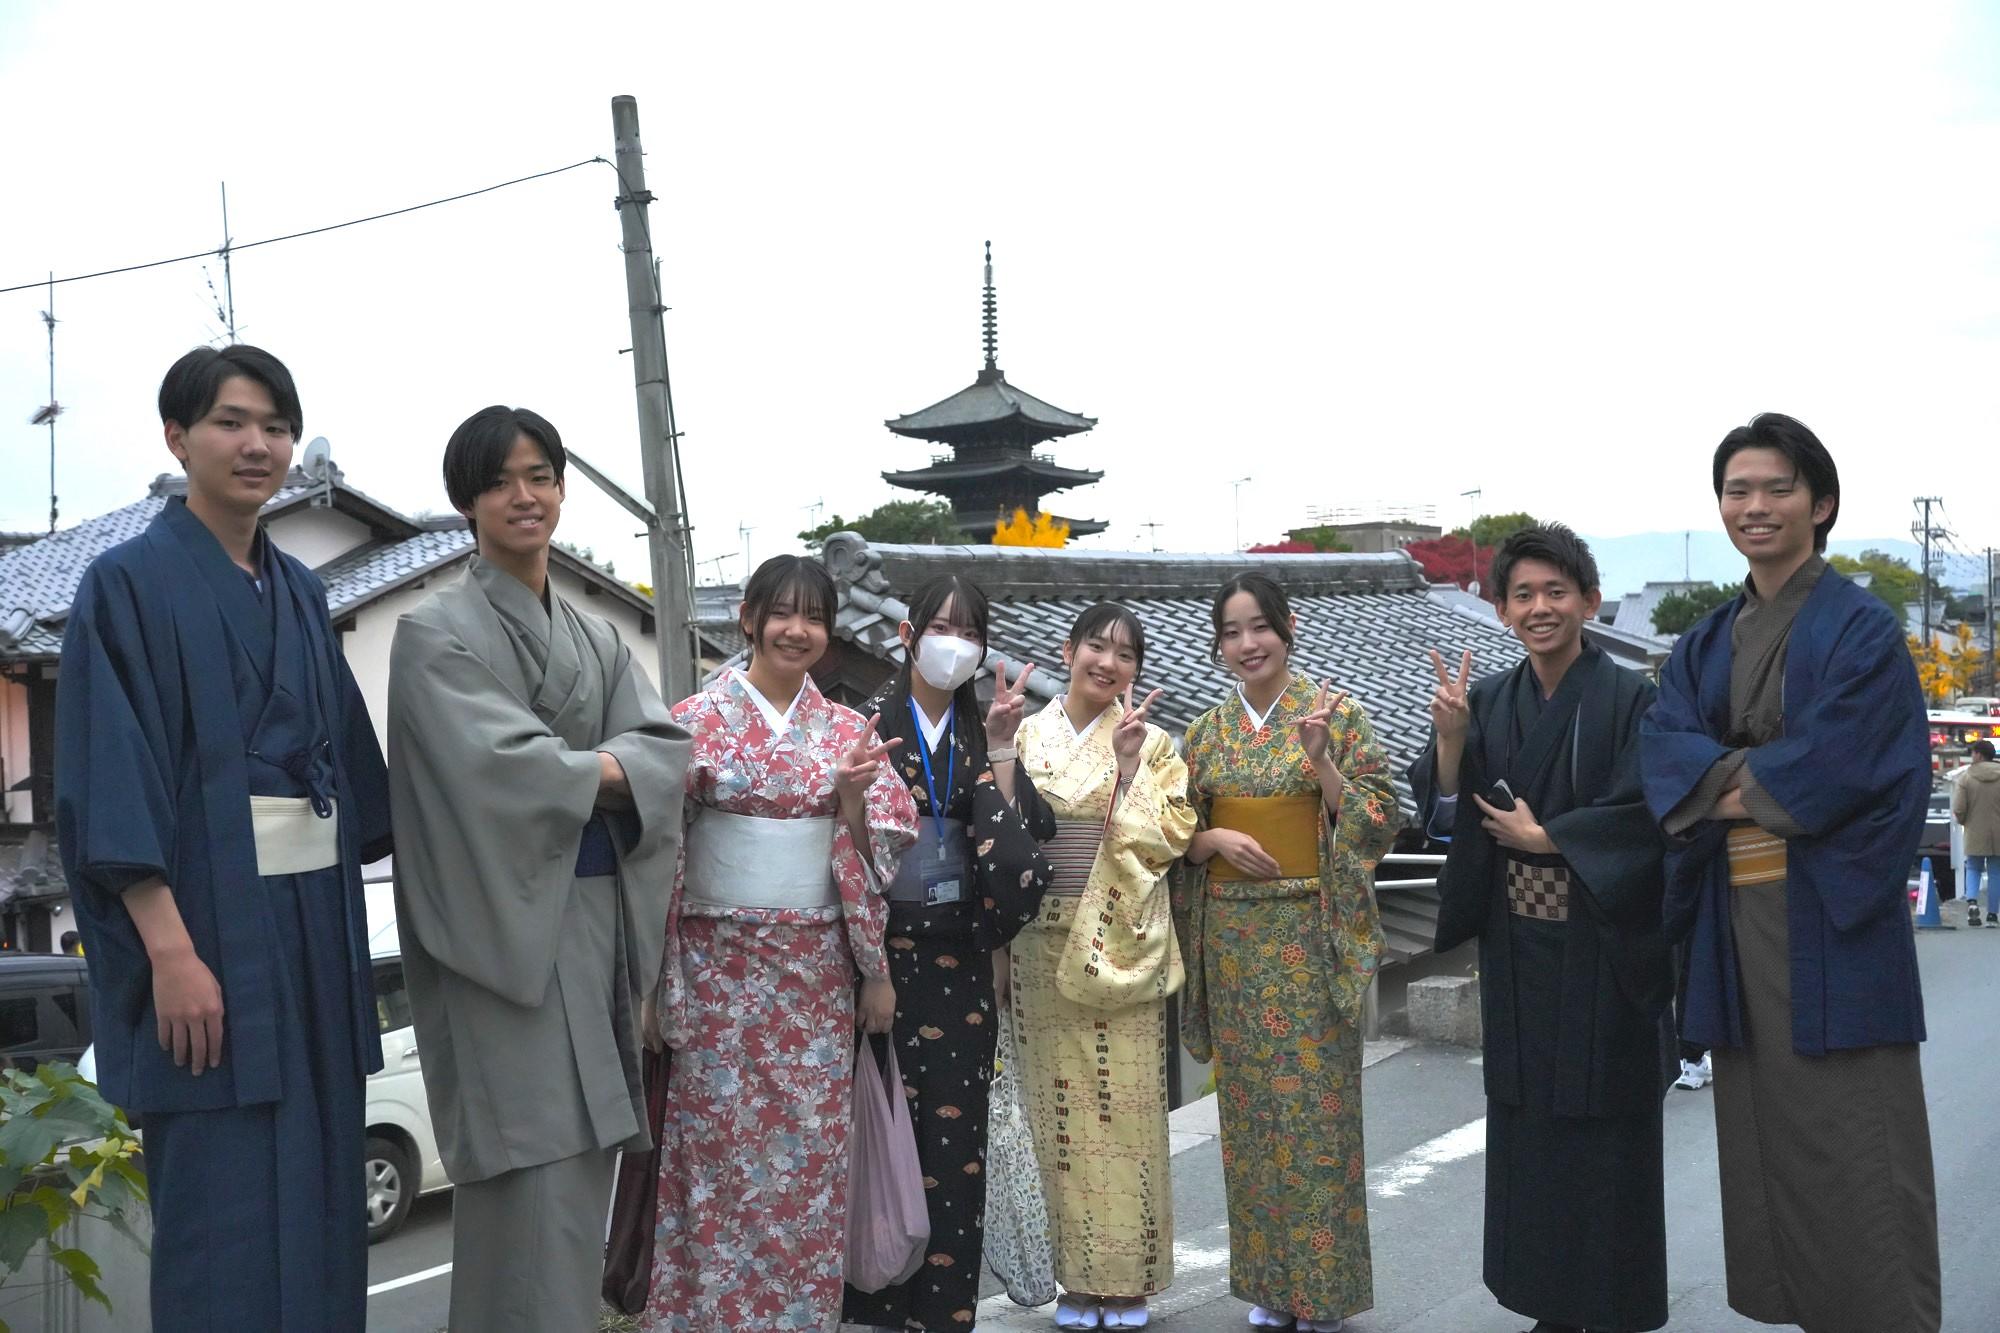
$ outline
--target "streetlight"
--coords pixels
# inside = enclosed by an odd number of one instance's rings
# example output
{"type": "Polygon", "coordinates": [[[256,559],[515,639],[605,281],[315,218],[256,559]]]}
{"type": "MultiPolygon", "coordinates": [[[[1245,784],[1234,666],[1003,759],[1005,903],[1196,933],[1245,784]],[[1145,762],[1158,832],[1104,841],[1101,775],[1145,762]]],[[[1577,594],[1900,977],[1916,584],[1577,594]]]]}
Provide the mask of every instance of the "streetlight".
{"type": "Polygon", "coordinates": [[[1238,553],[1243,550],[1240,526],[1240,487],[1252,481],[1250,475],[1231,481],[1232,488],[1235,525],[1235,549],[1238,553]]]}

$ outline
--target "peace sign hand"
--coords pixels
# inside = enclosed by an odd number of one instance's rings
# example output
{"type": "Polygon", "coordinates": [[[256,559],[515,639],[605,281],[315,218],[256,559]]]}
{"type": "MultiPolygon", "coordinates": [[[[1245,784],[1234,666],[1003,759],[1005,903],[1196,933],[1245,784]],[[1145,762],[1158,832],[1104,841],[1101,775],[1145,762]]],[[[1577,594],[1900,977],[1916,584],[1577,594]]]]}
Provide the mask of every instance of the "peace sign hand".
{"type": "Polygon", "coordinates": [[[1430,704],[1431,719],[1438,737],[1443,740],[1463,741],[1469,727],[1468,685],[1473,659],[1469,649],[1464,652],[1460,669],[1455,682],[1439,651],[1431,648],[1430,655],[1438,684],[1430,704]]]}
{"type": "Polygon", "coordinates": [[[1328,761],[1331,757],[1331,721],[1348,698],[1348,692],[1343,690],[1329,700],[1332,688],[1330,682],[1321,685],[1310,712],[1295,722],[1301,744],[1310,760],[1317,764],[1328,761]]]}
{"type": "Polygon", "coordinates": [[[892,748],[901,743],[901,737],[877,740],[876,732],[880,719],[879,713],[869,717],[865,730],[854,745],[843,757],[836,770],[835,791],[844,810],[858,810],[868,788],[880,770],[882,760],[892,748]]]}
{"type": "Polygon", "coordinates": [[[1006,681],[1007,664],[1002,660],[995,663],[995,691],[986,719],[986,731],[989,745],[994,748],[1008,748],[1014,745],[1026,708],[1025,692],[1026,682],[1034,667],[1032,662],[1023,667],[1011,686],[1006,681]]]}
{"type": "Polygon", "coordinates": [[[1125,710],[1114,731],[1112,742],[1117,759],[1120,779],[1126,780],[1136,773],[1139,758],[1145,739],[1149,710],[1163,694],[1163,689],[1154,689],[1136,708],[1132,702],[1132,687],[1128,685],[1124,697],[1125,710]]]}

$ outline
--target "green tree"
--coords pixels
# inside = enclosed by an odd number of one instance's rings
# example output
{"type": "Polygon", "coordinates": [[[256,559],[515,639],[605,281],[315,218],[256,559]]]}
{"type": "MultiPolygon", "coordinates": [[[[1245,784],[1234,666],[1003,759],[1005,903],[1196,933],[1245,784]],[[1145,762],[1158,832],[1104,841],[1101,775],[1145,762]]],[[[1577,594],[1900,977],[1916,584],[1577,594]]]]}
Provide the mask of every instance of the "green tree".
{"type": "MultiPolygon", "coordinates": [[[[1868,549],[1859,558],[1836,554],[1829,557],[1829,562],[1835,570],[1851,576],[1858,573],[1870,574],[1869,589],[1901,617],[1909,605],[1920,602],[1924,580],[1922,574],[1902,559],[1878,550],[1868,549]]],[[[1933,579],[1932,585],[1933,597],[1939,591],[1933,579]]]]}
{"type": "Polygon", "coordinates": [[[1535,525],[1538,520],[1523,511],[1509,514],[1483,515],[1473,520],[1469,527],[1454,529],[1451,535],[1469,537],[1476,546],[1482,548],[1496,547],[1508,537],[1524,528],[1535,525]]]}
{"type": "Polygon", "coordinates": [[[1709,612],[1731,599],[1735,594],[1733,589],[1725,589],[1711,583],[1700,583],[1685,592],[1670,593],[1660,598],[1651,616],[1655,634],[1678,635],[1684,633],[1709,612]]]}
{"type": "Polygon", "coordinates": [[[817,552],[827,537],[842,531],[855,531],[869,541],[898,544],[953,544],[965,541],[967,536],[958,528],[950,504],[939,500],[900,500],[888,502],[851,521],[836,514],[824,523],[798,534],[810,551],[817,552]]]}

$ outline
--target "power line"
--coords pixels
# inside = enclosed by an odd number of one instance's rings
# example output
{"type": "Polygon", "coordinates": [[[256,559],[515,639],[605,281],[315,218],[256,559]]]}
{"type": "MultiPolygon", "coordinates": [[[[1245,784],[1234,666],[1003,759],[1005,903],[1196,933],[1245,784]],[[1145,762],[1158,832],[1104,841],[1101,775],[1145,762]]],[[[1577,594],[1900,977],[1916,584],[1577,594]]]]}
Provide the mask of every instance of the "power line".
{"type": "Polygon", "coordinates": [[[467,199],[506,188],[561,174],[592,164],[612,165],[607,159],[597,156],[564,166],[523,176],[484,187],[368,216],[238,245],[226,243],[222,248],[53,279],[48,278],[0,288],[0,294],[69,283],[177,264],[317,235],[467,199]]]}

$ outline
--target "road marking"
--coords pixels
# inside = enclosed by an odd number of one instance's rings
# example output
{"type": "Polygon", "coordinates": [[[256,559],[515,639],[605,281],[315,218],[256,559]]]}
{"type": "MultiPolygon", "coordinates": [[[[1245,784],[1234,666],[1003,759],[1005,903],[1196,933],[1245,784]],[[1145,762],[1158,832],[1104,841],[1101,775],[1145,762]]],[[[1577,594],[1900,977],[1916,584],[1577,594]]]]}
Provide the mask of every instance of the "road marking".
{"type": "Polygon", "coordinates": [[[446,1263],[435,1267],[384,1282],[368,1288],[366,1293],[369,1297],[429,1280],[446,1274],[452,1271],[453,1264],[446,1263]]]}
{"type": "Polygon", "coordinates": [[[1435,1138],[1370,1171],[1372,1192],[1379,1198],[1394,1198],[1419,1185],[1438,1167],[1484,1153],[1486,1146],[1486,1119],[1482,1117],[1435,1138]]]}

